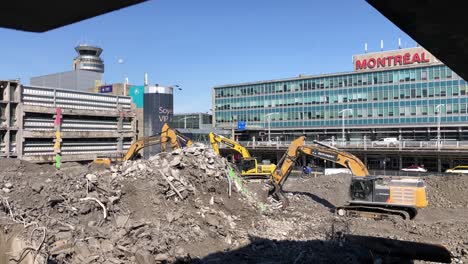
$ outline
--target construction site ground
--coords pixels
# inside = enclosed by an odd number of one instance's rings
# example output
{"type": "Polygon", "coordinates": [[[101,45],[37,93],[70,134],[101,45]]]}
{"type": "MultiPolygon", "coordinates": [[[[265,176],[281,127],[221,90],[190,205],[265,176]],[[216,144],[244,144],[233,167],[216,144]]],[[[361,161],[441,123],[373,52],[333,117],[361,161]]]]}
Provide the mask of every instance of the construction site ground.
{"type": "MultiPolygon", "coordinates": [[[[429,206],[420,210],[414,221],[395,218],[377,220],[359,217],[344,217],[334,214],[335,207],[346,203],[350,175],[315,175],[290,177],[284,186],[290,206],[278,209],[267,197],[268,188],[264,180],[255,180],[241,183],[237,179],[228,177],[227,160],[218,157],[206,146],[196,145],[191,148],[155,156],[149,159],[127,162],[111,169],[68,162],[58,171],[51,165],[40,165],[12,159],[0,159],[1,200],[0,207],[0,263],[132,263],[392,263],[413,263],[407,255],[396,256],[369,249],[363,240],[375,238],[418,242],[442,245],[451,252],[451,263],[468,263],[468,176],[425,177],[429,206]]],[[[419,264],[425,261],[415,260],[419,264]]]]}

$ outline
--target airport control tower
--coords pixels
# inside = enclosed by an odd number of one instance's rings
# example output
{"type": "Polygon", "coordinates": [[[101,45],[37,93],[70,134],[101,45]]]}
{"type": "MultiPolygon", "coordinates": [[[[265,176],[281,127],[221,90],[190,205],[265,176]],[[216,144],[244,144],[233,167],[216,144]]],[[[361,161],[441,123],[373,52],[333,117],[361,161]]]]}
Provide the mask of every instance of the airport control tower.
{"type": "Polygon", "coordinates": [[[73,63],[73,70],[81,70],[92,71],[102,73],[104,73],[104,63],[100,56],[103,50],[99,47],[85,44],[81,44],[74,48],[78,52],[78,56],[74,58],[73,63]]]}

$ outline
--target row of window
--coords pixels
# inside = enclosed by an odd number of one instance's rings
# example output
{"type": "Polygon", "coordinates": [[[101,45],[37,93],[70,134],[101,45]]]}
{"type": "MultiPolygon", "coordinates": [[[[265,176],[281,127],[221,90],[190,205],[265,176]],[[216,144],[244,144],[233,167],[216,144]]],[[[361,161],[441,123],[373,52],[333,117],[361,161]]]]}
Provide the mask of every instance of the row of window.
{"type": "Polygon", "coordinates": [[[247,109],[253,109],[275,107],[302,105],[319,105],[378,101],[389,101],[405,99],[438,98],[457,98],[460,96],[466,96],[468,87],[467,85],[442,86],[438,83],[430,83],[420,86],[399,86],[393,86],[362,88],[349,90],[329,91],[324,94],[315,92],[311,93],[295,94],[290,94],[281,96],[275,95],[244,98],[217,99],[215,103],[215,109],[219,111],[224,110],[247,109]]]}
{"type": "MultiPolygon", "coordinates": [[[[384,125],[391,125],[406,124],[410,125],[419,124],[436,124],[439,118],[432,116],[428,116],[426,117],[400,117],[384,118],[372,119],[368,118],[362,119],[346,119],[344,123],[348,126],[356,126],[363,125],[361,126],[384,125]]],[[[334,120],[317,120],[283,121],[271,122],[271,127],[282,128],[314,127],[341,127],[342,123],[342,119],[338,119],[334,120]]],[[[468,118],[467,114],[462,116],[449,116],[441,117],[441,124],[449,123],[462,122],[468,122],[468,118]]],[[[268,122],[255,122],[254,124],[264,127],[268,127],[268,122]]]]}
{"type": "Polygon", "coordinates": [[[219,87],[214,89],[215,98],[220,98],[257,95],[262,94],[270,94],[325,89],[347,87],[359,87],[373,85],[404,83],[421,82],[436,80],[450,80],[458,77],[447,67],[443,65],[409,69],[394,70],[337,76],[331,77],[320,77],[307,79],[266,83],[262,83],[251,85],[244,85],[228,87],[219,87]]]}
{"type": "MultiPolygon", "coordinates": [[[[429,116],[437,115],[436,106],[439,102],[435,102],[429,105],[425,104],[412,104],[415,102],[406,102],[409,104],[393,105],[389,105],[379,104],[375,106],[359,105],[360,108],[355,108],[350,111],[346,111],[345,118],[349,119],[384,118],[390,117],[429,116]]],[[[341,111],[343,109],[304,109],[297,108],[290,109],[286,112],[278,112],[270,117],[273,125],[276,121],[291,120],[313,120],[317,119],[328,120],[339,119],[343,118],[341,111]]],[[[266,121],[266,115],[261,111],[240,111],[242,112],[224,113],[217,113],[215,122],[220,123],[239,121],[266,121]]],[[[441,116],[460,115],[466,115],[468,108],[468,103],[460,103],[446,102],[440,109],[441,116]]]]}

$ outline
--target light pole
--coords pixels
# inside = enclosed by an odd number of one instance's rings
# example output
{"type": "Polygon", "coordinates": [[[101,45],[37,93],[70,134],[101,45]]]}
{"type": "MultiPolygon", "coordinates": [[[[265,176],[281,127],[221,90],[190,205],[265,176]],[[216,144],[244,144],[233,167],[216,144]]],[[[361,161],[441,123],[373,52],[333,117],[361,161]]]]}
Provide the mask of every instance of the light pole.
{"type": "Polygon", "coordinates": [[[266,118],[267,116],[268,124],[268,142],[269,146],[271,144],[270,135],[270,116],[276,114],[280,114],[276,112],[274,113],[270,113],[265,115],[266,118]]]}
{"type": "Polygon", "coordinates": [[[187,116],[183,118],[184,122],[184,129],[186,129],[186,124],[187,126],[186,120],[192,118],[196,119],[198,117],[191,116],[187,117],[187,116]]]}
{"type": "Polygon", "coordinates": [[[441,117],[441,113],[440,108],[445,105],[443,104],[438,104],[435,108],[438,116],[437,123],[437,149],[440,150],[440,127],[441,117]]]}
{"type": "MultiPolygon", "coordinates": [[[[126,88],[127,84],[126,86],[127,81],[127,77],[123,66],[122,65],[123,75],[124,79],[122,83],[123,91],[123,95],[126,96],[127,94],[126,90],[127,86],[126,88]]],[[[119,58],[118,60],[118,64],[119,64],[123,65],[124,61],[123,58],[119,58]]]]}
{"type": "Polygon", "coordinates": [[[338,112],[338,114],[342,113],[342,139],[343,145],[346,140],[345,139],[345,112],[347,111],[351,111],[351,115],[353,110],[348,108],[349,109],[344,109],[338,112]]]}

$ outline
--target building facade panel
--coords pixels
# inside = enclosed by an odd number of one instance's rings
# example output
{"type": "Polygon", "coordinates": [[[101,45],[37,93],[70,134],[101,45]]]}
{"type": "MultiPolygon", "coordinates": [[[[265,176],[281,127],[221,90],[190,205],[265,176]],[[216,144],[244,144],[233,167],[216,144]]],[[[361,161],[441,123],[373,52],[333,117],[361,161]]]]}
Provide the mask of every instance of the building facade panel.
{"type": "MultiPolygon", "coordinates": [[[[214,91],[215,126],[218,127],[239,121],[246,121],[248,125],[264,128],[270,127],[277,130],[296,129],[341,129],[344,120],[348,128],[414,127],[419,126],[436,127],[439,116],[435,106],[442,104],[440,111],[440,125],[467,127],[467,111],[468,107],[467,82],[447,67],[436,60],[432,55],[427,54],[428,63],[416,63],[387,68],[359,70],[352,72],[315,76],[303,76],[295,78],[214,87],[214,91]],[[342,114],[344,109],[352,109],[344,112],[344,118],[342,114]],[[267,117],[271,118],[269,123],[267,117]]],[[[411,54],[427,52],[423,49],[411,49],[411,54]]],[[[396,56],[394,52],[382,53],[380,57],[396,56]]],[[[357,59],[362,60],[370,58],[363,56],[355,56],[355,64],[357,59]]],[[[401,50],[402,54],[407,54],[406,50],[401,50]]]]}

